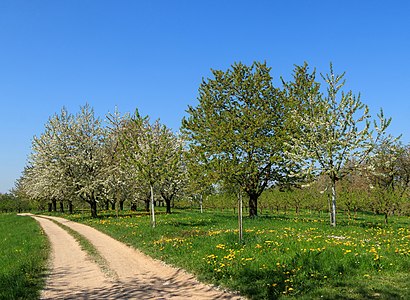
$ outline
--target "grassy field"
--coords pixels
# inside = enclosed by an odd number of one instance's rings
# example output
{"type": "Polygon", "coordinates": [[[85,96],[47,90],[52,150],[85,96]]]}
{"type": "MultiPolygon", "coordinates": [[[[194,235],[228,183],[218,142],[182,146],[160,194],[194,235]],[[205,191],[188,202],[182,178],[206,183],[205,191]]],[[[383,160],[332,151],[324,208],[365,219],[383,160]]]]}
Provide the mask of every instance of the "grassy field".
{"type": "Polygon", "coordinates": [[[0,299],[37,299],[42,288],[45,282],[45,270],[49,246],[47,239],[34,219],[27,217],[23,217],[12,214],[0,214],[0,299]]]}
{"type": "Polygon", "coordinates": [[[390,225],[383,225],[383,217],[361,214],[354,222],[339,216],[339,225],[335,228],[330,228],[327,217],[320,218],[308,214],[299,216],[292,215],[266,216],[244,220],[244,243],[238,243],[237,220],[233,213],[211,212],[200,213],[186,210],[179,210],[170,215],[158,214],[156,229],[150,228],[149,216],[143,213],[124,213],[117,218],[112,214],[106,213],[97,219],[90,219],[88,215],[78,214],[69,217],[73,220],[82,222],[104,231],[115,238],[137,248],[154,257],[188,270],[203,280],[235,290],[252,299],[274,299],[295,297],[301,299],[410,299],[410,217],[392,217],[390,225]]]}

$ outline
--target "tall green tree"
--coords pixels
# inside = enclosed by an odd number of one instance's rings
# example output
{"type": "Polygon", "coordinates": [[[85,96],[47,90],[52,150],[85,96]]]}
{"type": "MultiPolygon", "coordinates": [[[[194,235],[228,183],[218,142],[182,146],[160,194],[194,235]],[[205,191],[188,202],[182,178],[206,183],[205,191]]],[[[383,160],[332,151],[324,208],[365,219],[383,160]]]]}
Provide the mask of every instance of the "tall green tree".
{"type": "Polygon", "coordinates": [[[287,153],[293,161],[305,164],[307,171],[325,174],[329,177],[331,184],[331,225],[336,227],[336,183],[354,169],[358,167],[369,155],[377,142],[383,135],[391,120],[384,118],[382,110],[378,116],[379,122],[371,122],[371,117],[368,106],[361,102],[360,95],[356,96],[352,91],[345,92],[341,89],[345,86],[344,73],[338,76],[334,73],[332,65],[330,65],[330,73],[322,77],[326,87],[326,93],[320,92],[320,84],[316,81],[315,72],[309,73],[307,64],[295,68],[293,81],[285,84],[286,96],[293,104],[293,128],[298,128],[292,136],[291,142],[287,143],[287,153]],[[356,163],[350,164],[348,169],[344,167],[348,161],[356,163]]]}
{"type": "Polygon", "coordinates": [[[250,67],[240,63],[236,63],[226,71],[212,70],[213,78],[203,80],[199,88],[198,105],[195,107],[189,106],[187,111],[189,115],[182,122],[182,131],[188,142],[189,150],[196,153],[196,157],[202,159],[198,163],[204,164],[221,179],[234,186],[239,186],[249,196],[249,213],[251,217],[257,216],[257,207],[258,199],[264,189],[274,181],[280,180],[283,174],[283,159],[282,144],[285,137],[283,125],[286,105],[279,89],[275,88],[272,83],[271,70],[265,63],[254,62],[250,67]]]}

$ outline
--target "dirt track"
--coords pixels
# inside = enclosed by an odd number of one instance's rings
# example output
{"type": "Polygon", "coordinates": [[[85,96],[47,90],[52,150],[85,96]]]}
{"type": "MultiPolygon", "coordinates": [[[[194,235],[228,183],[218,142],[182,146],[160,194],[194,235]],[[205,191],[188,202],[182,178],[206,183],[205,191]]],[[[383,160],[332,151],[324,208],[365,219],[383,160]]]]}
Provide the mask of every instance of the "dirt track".
{"type": "Polygon", "coordinates": [[[243,299],[236,295],[220,291],[210,286],[198,282],[190,275],[180,269],[173,268],[151,258],[119,242],[91,227],[56,217],[29,215],[38,221],[49,238],[52,248],[52,253],[50,267],[50,272],[45,288],[42,293],[41,299],[190,299],[243,299]],[[71,235],[50,220],[54,220],[63,224],[78,232],[89,240],[106,260],[111,271],[107,274],[102,272],[99,266],[88,258],[86,254],[71,235]]]}

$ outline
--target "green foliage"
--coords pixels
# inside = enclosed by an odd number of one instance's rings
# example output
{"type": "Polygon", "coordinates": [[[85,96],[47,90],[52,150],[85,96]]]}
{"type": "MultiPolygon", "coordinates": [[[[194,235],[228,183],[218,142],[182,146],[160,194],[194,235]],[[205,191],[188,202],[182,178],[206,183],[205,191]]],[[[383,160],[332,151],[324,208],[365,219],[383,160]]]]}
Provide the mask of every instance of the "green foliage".
{"type": "Polygon", "coordinates": [[[17,197],[11,194],[1,194],[0,192],[0,212],[24,212],[32,210],[32,206],[28,200],[17,197]]]}
{"type": "Polygon", "coordinates": [[[155,257],[184,268],[205,280],[240,292],[251,299],[277,299],[288,296],[315,298],[325,295],[329,299],[338,299],[343,297],[350,299],[370,298],[377,294],[384,300],[393,294],[404,299],[410,296],[407,284],[392,285],[393,280],[397,280],[397,274],[404,274],[403,280],[410,280],[407,273],[410,266],[410,221],[408,217],[394,218],[389,226],[383,225],[383,218],[359,214],[355,222],[340,217],[338,228],[328,227],[325,219],[301,211],[299,216],[292,214],[276,216],[272,215],[256,218],[245,218],[244,223],[244,243],[237,243],[237,217],[231,212],[206,211],[202,213],[185,211],[176,211],[173,215],[158,214],[158,228],[152,231],[146,219],[150,216],[139,214],[127,214],[117,218],[110,214],[98,219],[93,219],[79,215],[74,215],[69,218],[95,227],[126,243],[134,246],[155,257]]]}
{"type": "Polygon", "coordinates": [[[46,262],[49,248],[47,239],[34,219],[26,217],[17,216],[12,214],[0,214],[0,291],[0,299],[34,299],[39,298],[40,290],[44,287],[45,279],[46,262]]]}
{"type": "MultiPolygon", "coordinates": [[[[310,72],[307,64],[295,67],[293,79],[288,82],[282,80],[283,88],[273,87],[271,69],[264,63],[254,62],[250,67],[238,62],[226,71],[212,70],[212,78],[204,79],[199,88],[197,107],[188,106],[188,116],[182,120],[182,136],[175,134],[158,120],[151,124],[148,116],[121,114],[117,111],[107,115],[108,123],[106,127],[87,104],[75,116],[63,109],[49,119],[42,134],[33,138],[33,147],[29,162],[16,186],[16,194],[21,199],[30,199],[35,207],[45,209],[50,203],[56,211],[56,203],[68,204],[71,211],[73,202],[78,207],[83,207],[83,202],[87,203],[93,216],[97,216],[97,206],[117,208],[128,200],[134,208],[138,201],[144,202],[148,211],[150,202],[154,223],[154,201],[165,201],[169,214],[173,204],[183,198],[188,207],[194,203],[203,204],[222,209],[236,207],[238,196],[246,193],[250,200],[245,206],[251,217],[266,210],[312,209],[320,212],[329,207],[332,215],[331,224],[336,225],[336,192],[341,196],[340,206],[349,212],[364,208],[370,203],[374,211],[381,211],[377,206],[385,199],[382,210],[397,214],[407,213],[410,209],[408,188],[410,180],[408,150],[395,163],[401,167],[401,174],[392,178],[400,178],[401,191],[390,189],[383,192],[383,197],[376,196],[374,201],[368,201],[369,180],[366,187],[354,187],[359,174],[343,183],[344,178],[361,168],[377,142],[382,137],[391,120],[384,118],[382,110],[378,116],[379,122],[372,122],[368,107],[351,91],[344,92],[344,74],[336,75],[330,66],[330,73],[322,77],[323,85],[316,80],[316,71],[310,72]],[[278,189],[281,193],[270,199],[264,191],[278,189]],[[323,176],[328,176],[329,181],[323,186],[323,176]],[[226,197],[226,192],[236,197],[226,197]]],[[[0,208],[9,205],[2,201],[0,208]]]]}
{"type": "Polygon", "coordinates": [[[280,90],[273,87],[269,67],[264,63],[255,62],[250,67],[238,62],[226,71],[212,70],[213,78],[204,80],[199,88],[198,107],[188,107],[188,118],[184,118],[182,122],[182,129],[191,151],[204,168],[203,172],[210,172],[217,176],[219,180],[230,186],[239,187],[249,195],[250,216],[257,216],[257,200],[265,188],[274,180],[279,180],[282,174],[283,168],[282,144],[285,137],[283,122],[285,115],[285,104],[280,90]]]}

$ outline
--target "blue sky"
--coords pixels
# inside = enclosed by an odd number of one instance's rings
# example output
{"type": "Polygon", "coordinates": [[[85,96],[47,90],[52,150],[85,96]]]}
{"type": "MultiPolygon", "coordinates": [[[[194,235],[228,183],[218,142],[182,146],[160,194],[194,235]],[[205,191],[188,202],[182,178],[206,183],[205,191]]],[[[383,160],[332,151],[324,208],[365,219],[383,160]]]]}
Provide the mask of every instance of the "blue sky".
{"type": "Polygon", "coordinates": [[[320,72],[328,72],[329,62],[333,62],[335,70],[340,73],[346,70],[347,88],[361,94],[363,102],[369,105],[374,114],[382,107],[387,115],[393,118],[389,132],[395,135],[403,134],[403,142],[409,143],[410,103],[410,5],[408,1],[232,1],[227,0],[211,1],[166,1],[84,0],[38,1],[0,0],[0,137],[2,144],[0,148],[0,192],[8,192],[24,168],[30,150],[32,137],[41,133],[48,118],[64,106],[73,114],[87,101],[101,117],[118,106],[121,112],[138,110],[154,119],[158,118],[176,131],[188,105],[196,105],[197,90],[202,79],[210,76],[210,69],[227,69],[232,63],[240,61],[249,64],[256,60],[267,61],[278,84],[280,75],[289,80],[294,64],[301,64],[306,61],[320,72]]]}

